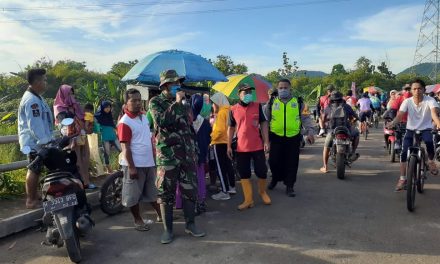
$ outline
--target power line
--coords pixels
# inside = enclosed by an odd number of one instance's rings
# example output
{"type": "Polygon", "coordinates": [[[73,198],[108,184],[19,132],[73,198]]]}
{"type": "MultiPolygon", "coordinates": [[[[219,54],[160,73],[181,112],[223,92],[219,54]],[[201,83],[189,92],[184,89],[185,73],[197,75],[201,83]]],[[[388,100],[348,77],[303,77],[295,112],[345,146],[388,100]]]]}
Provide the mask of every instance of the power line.
{"type": "Polygon", "coordinates": [[[78,21],[95,20],[99,19],[126,18],[137,18],[141,17],[162,16],[170,16],[189,15],[206,14],[210,13],[227,12],[233,12],[246,11],[259,10],[280,8],[285,7],[314,5],[332,3],[348,2],[352,0],[318,0],[314,1],[300,2],[292,3],[288,3],[273,5],[264,5],[256,6],[240,7],[232,8],[216,9],[198,10],[192,11],[170,12],[153,13],[141,14],[125,15],[116,17],[107,15],[105,16],[81,17],[57,18],[44,18],[26,19],[22,19],[0,20],[0,23],[29,22],[36,22],[59,21],[66,21],[73,20],[78,21]]]}
{"type": "Polygon", "coordinates": [[[65,9],[86,9],[91,8],[114,7],[134,7],[139,6],[162,5],[178,4],[187,3],[200,3],[223,2],[229,0],[178,0],[180,1],[174,0],[176,1],[160,2],[162,1],[144,2],[122,3],[114,3],[92,4],[81,5],[51,6],[29,7],[0,7],[0,11],[33,11],[44,10],[65,9]]]}

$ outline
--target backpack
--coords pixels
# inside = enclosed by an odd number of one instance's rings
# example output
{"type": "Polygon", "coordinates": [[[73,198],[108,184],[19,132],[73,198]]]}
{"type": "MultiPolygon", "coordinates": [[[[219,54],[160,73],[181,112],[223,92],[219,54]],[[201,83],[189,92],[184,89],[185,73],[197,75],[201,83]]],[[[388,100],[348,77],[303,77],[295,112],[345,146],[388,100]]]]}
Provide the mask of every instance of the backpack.
{"type": "Polygon", "coordinates": [[[331,129],[334,129],[339,126],[348,127],[349,123],[347,111],[345,110],[344,105],[343,103],[339,104],[335,104],[331,105],[331,112],[329,118],[329,124],[331,129]]]}

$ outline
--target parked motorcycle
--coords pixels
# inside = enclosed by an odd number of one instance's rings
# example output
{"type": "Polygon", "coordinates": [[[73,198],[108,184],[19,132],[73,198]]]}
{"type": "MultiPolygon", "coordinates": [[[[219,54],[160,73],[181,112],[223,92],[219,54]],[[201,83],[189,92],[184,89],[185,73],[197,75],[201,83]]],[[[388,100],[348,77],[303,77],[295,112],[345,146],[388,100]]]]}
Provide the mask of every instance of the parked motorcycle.
{"type": "MultiPolygon", "coordinates": [[[[87,202],[86,194],[76,164],[77,160],[75,152],[70,149],[66,148],[70,143],[71,137],[64,136],[43,146],[39,151],[35,153],[36,157],[27,167],[31,169],[41,168],[43,166],[47,168],[48,172],[45,177],[41,180],[42,186],[43,203],[44,215],[42,219],[43,226],[47,228],[46,235],[45,245],[55,245],[59,247],[66,246],[70,260],[77,263],[81,261],[82,258],[79,237],[87,233],[94,226],[94,222],[90,216],[91,210],[90,206],[87,202]]],[[[70,118],[66,118],[61,122],[62,126],[66,127],[72,124],[74,120],[70,118]]],[[[23,152],[31,152],[30,147],[23,152]]]]}
{"type": "Polygon", "coordinates": [[[330,155],[335,165],[338,179],[345,179],[345,170],[346,166],[350,167],[352,162],[350,155],[352,152],[352,147],[351,136],[350,132],[348,128],[344,126],[339,126],[334,129],[332,133],[334,134],[332,147],[330,151],[330,155]]]}

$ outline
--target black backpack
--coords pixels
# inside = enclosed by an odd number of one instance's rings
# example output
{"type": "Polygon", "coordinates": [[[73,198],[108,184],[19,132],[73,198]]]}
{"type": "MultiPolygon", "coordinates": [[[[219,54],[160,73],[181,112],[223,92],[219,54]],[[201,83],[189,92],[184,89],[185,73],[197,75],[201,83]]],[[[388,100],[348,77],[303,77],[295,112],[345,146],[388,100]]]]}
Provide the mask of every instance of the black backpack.
{"type": "Polygon", "coordinates": [[[344,106],[344,102],[339,104],[333,104],[330,106],[331,110],[329,118],[329,124],[331,129],[335,129],[335,128],[340,126],[347,127],[349,124],[349,118],[346,110],[344,106]]]}

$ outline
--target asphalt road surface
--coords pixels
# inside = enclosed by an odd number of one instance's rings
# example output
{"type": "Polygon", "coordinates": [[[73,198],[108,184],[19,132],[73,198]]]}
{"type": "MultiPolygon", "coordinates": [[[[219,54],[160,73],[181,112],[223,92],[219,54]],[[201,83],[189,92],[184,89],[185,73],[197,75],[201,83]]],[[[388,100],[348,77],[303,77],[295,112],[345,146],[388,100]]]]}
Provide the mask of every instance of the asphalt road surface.
{"type": "MultiPolygon", "coordinates": [[[[405,193],[393,193],[398,175],[398,163],[390,164],[383,148],[381,129],[374,130],[369,140],[361,140],[359,151],[362,157],[347,172],[346,180],[337,180],[334,170],[325,175],[320,172],[323,139],[319,139],[314,146],[308,146],[302,151],[298,181],[295,187],[297,198],[285,197],[284,188],[280,183],[270,194],[274,204],[264,207],[254,188],[255,207],[243,212],[236,211],[236,207],[242,200],[241,191],[229,201],[219,201],[208,200],[209,212],[197,218],[198,224],[206,230],[208,234],[205,238],[193,238],[183,233],[184,226],[182,217],[174,226],[175,240],[171,245],[160,245],[161,224],[154,224],[149,232],[134,231],[130,214],[126,210],[120,215],[109,218],[96,208],[93,215],[97,224],[91,233],[81,241],[84,263],[269,263],[440,263],[440,177],[428,177],[425,194],[416,196],[416,212],[410,213],[406,210],[405,193]]],[[[0,263],[70,263],[65,248],[56,248],[39,245],[45,234],[29,230],[0,240],[0,263]]],[[[147,207],[146,217],[154,218],[151,208],[147,207]]]]}

